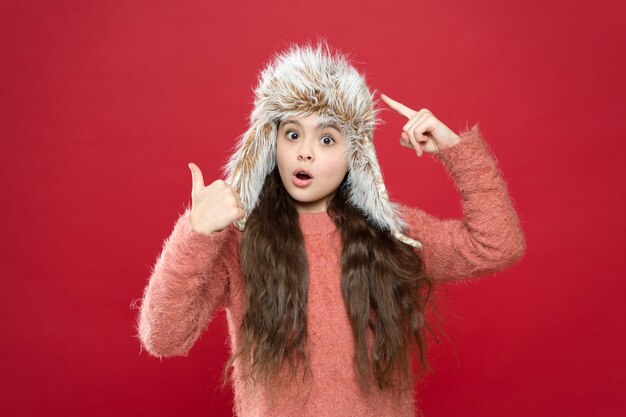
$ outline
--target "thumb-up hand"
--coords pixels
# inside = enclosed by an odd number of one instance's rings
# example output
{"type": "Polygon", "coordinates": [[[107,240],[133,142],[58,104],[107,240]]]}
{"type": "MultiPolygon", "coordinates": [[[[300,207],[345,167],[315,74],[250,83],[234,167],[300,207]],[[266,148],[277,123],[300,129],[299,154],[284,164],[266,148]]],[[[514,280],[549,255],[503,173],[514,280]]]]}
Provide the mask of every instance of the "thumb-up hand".
{"type": "Polygon", "coordinates": [[[207,235],[225,228],[230,224],[241,219],[246,215],[238,193],[230,186],[220,179],[213,182],[209,185],[205,187],[202,173],[198,166],[193,163],[189,163],[189,167],[192,175],[192,208],[190,214],[190,220],[192,228],[196,231],[207,235]]]}

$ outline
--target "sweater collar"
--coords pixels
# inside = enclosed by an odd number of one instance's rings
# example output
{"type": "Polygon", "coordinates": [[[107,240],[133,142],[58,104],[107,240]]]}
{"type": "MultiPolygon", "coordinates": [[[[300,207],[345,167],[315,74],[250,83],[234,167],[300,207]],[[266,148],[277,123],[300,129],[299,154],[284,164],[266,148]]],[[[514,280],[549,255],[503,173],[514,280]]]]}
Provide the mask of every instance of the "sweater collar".
{"type": "Polygon", "coordinates": [[[326,234],[333,232],[336,228],[335,224],[329,216],[327,211],[316,213],[298,213],[299,217],[300,227],[303,235],[326,234]]]}

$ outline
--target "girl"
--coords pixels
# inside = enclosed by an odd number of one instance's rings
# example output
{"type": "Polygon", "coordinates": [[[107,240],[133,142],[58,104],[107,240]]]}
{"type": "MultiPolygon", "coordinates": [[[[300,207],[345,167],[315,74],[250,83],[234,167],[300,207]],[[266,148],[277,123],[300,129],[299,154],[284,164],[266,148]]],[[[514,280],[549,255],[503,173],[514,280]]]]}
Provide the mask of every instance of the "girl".
{"type": "Polygon", "coordinates": [[[138,338],[152,356],[186,355],[220,307],[226,309],[231,355],[224,368],[223,383],[231,367],[235,412],[238,416],[415,416],[413,356],[418,355],[422,371],[427,371],[426,353],[427,310],[433,303],[432,291],[438,283],[494,273],[520,260],[525,250],[525,240],[505,182],[476,125],[457,135],[426,109],[415,111],[382,94],[383,101],[407,120],[399,144],[415,150],[418,156],[428,152],[445,165],[461,194],[464,214],[463,220],[441,220],[418,209],[389,201],[373,145],[373,133],[378,120],[373,96],[362,77],[342,54],[333,54],[324,42],[316,46],[294,46],[276,56],[261,73],[248,130],[242,135],[224,170],[227,180],[216,180],[206,187],[199,167],[189,163],[193,178],[192,203],[178,219],[157,260],[145,290],[137,324],[138,338]]]}

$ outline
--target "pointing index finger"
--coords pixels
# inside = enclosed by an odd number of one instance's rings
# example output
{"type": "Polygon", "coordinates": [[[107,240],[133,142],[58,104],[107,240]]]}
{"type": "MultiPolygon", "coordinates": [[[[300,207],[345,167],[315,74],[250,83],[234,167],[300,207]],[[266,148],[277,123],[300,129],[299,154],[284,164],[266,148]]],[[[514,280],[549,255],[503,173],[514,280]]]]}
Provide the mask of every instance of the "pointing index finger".
{"type": "Polygon", "coordinates": [[[402,115],[409,119],[417,113],[417,112],[402,104],[381,93],[381,97],[385,103],[402,115]]]}

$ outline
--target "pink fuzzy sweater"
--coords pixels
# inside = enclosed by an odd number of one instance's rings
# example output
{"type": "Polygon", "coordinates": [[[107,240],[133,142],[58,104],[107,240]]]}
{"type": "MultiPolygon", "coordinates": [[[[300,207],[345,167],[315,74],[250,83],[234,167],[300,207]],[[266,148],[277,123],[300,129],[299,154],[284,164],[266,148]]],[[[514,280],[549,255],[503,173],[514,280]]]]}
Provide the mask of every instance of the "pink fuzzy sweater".
{"type": "MultiPolygon", "coordinates": [[[[359,387],[353,365],[354,342],[340,287],[340,236],[329,216],[324,212],[299,215],[310,267],[308,309],[310,364],[313,375],[312,384],[304,389],[295,383],[280,391],[277,404],[272,405],[264,392],[253,393],[249,386],[240,380],[241,370],[237,361],[233,373],[235,414],[241,417],[264,416],[415,416],[413,391],[394,397],[391,393],[374,389],[365,394],[359,387]]],[[[137,335],[145,349],[152,355],[160,357],[186,355],[218,310],[225,308],[230,336],[231,349],[235,349],[245,308],[245,293],[238,261],[238,246],[243,234],[232,225],[208,236],[190,228],[188,207],[177,221],[158,258],[144,292],[137,324],[137,335]]],[[[421,252],[426,269],[440,281],[450,281],[490,274],[513,264],[523,256],[526,246],[519,220],[508,194],[505,181],[477,126],[460,134],[462,142],[432,155],[445,165],[462,197],[464,218],[441,220],[418,209],[399,204],[409,228],[405,234],[422,242],[421,252]]]]}

